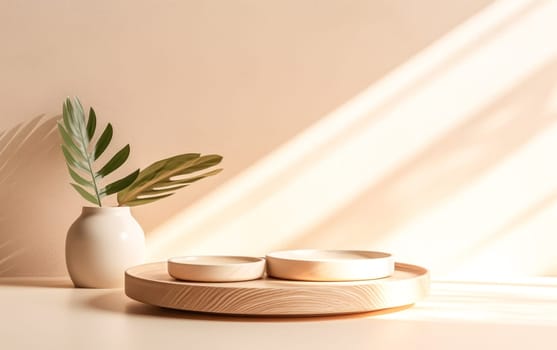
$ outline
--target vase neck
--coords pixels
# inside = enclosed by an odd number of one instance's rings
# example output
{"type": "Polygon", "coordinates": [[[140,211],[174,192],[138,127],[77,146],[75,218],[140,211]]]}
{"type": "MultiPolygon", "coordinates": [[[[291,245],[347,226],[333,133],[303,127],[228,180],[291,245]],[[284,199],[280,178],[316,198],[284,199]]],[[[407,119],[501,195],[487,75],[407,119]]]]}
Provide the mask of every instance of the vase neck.
{"type": "Polygon", "coordinates": [[[82,215],[104,214],[117,215],[129,215],[131,212],[129,207],[123,206],[125,207],[83,207],[82,210],[82,215]]]}

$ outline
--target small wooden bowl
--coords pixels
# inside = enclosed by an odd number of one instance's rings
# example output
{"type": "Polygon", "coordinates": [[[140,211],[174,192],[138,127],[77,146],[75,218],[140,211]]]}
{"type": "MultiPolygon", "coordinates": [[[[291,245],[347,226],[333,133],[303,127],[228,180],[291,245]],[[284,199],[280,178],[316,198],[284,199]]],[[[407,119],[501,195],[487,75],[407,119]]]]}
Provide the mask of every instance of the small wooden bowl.
{"type": "Polygon", "coordinates": [[[377,279],[391,276],[394,272],[394,260],[391,254],[381,252],[350,250],[311,250],[295,250],[274,252],[266,255],[267,274],[272,277],[289,280],[308,281],[351,281],[377,279]]]}
{"type": "Polygon", "coordinates": [[[203,282],[232,282],[254,280],[262,277],[265,269],[265,260],[261,258],[241,256],[185,256],[170,258],[167,263],[167,267],[169,275],[176,279],[181,280],[203,282]]]}

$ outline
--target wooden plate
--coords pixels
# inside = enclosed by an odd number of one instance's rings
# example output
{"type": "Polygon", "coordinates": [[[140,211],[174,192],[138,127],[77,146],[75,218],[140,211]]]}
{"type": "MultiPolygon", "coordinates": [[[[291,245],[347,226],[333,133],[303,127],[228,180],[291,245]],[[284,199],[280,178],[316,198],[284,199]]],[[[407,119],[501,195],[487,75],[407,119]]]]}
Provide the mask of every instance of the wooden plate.
{"type": "Polygon", "coordinates": [[[290,281],[268,278],[243,282],[211,283],[177,281],[168,275],[166,262],[159,262],[132,267],[125,272],[125,292],[128,297],[144,303],[168,308],[200,312],[242,315],[273,316],[296,316],[329,315],[364,312],[409,305],[426,295],[429,289],[429,274],[427,270],[418,266],[400,263],[395,263],[395,271],[392,276],[383,279],[343,282],[310,282],[290,281]]]}
{"type": "Polygon", "coordinates": [[[168,274],[178,280],[205,282],[228,282],[243,281],[259,279],[264,275],[265,265],[265,261],[263,258],[240,256],[181,256],[168,259],[168,274]]]}
{"type": "Polygon", "coordinates": [[[303,249],[272,252],[266,255],[267,274],[272,277],[288,280],[309,281],[351,281],[384,278],[394,274],[394,260],[391,254],[373,251],[351,250],[327,250],[303,249]]]}

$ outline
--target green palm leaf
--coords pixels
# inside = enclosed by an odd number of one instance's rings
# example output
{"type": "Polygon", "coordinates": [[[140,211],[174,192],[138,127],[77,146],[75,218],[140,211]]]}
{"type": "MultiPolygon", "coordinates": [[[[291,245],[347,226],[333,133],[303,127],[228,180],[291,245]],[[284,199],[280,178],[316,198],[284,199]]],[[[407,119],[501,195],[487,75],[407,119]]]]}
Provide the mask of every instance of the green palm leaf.
{"type": "Polygon", "coordinates": [[[175,156],[155,162],[140,172],[134,182],[128,187],[118,192],[117,198],[120,206],[134,206],[149,203],[172,195],[177,190],[206,177],[218,174],[223,169],[217,169],[210,171],[188,178],[183,176],[215,166],[221,162],[222,157],[218,155],[206,155],[202,156],[196,153],[189,153],[175,156]]]}
{"type": "Polygon", "coordinates": [[[103,133],[93,146],[92,139],[95,133],[97,122],[96,114],[91,107],[87,120],[82,106],[79,100],[67,98],[64,103],[62,121],[58,121],[58,129],[63,142],[62,149],[71,178],[76,182],[71,184],[82,197],[92,203],[102,207],[101,199],[106,196],[120,191],[135,181],[139,174],[139,169],[125,177],[110,184],[105,187],[100,187],[99,181],[120,167],[128,158],[130,149],[128,144],[118,152],[97,172],[94,168],[94,163],[107,148],[112,138],[112,127],[109,123],[103,133]],[[93,193],[85,189],[90,188],[93,193]]]}

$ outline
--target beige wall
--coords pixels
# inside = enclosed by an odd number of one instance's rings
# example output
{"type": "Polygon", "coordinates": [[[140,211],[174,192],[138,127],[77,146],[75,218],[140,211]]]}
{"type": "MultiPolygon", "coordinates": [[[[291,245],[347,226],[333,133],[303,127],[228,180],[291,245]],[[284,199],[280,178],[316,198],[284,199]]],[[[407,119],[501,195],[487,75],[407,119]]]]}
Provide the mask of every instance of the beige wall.
{"type": "MultiPolygon", "coordinates": [[[[548,207],[554,199],[545,187],[523,207],[501,213],[501,222],[482,222],[469,228],[476,233],[456,231],[437,236],[416,229],[420,217],[433,229],[446,231],[445,219],[467,222],[466,213],[444,216],[435,210],[451,205],[468,210],[472,205],[458,204],[463,190],[473,186],[504,160],[514,155],[551,124],[550,115],[539,106],[550,101],[556,70],[549,53],[536,46],[521,65],[522,32],[540,32],[529,20],[545,3],[518,2],[494,8],[491,1],[243,1],[0,1],[0,129],[6,132],[0,141],[0,275],[64,275],[63,247],[65,232],[84,204],[70,187],[55,133],[48,133],[65,96],[78,94],[86,105],[94,105],[101,122],[113,122],[117,144],[131,143],[130,167],[146,165],[162,157],[185,152],[222,153],[225,172],[161,202],[133,210],[146,231],[152,259],[174,254],[205,253],[264,254],[266,250],[299,247],[346,247],[383,248],[448,275],[457,270],[476,271],[472,255],[486,254],[482,242],[501,234],[505,222],[538,223],[537,243],[528,245],[526,262],[539,247],[543,251],[537,262],[517,271],[524,274],[557,273],[543,242],[557,224],[545,221],[543,226],[529,216],[530,202],[548,207]],[[380,92],[371,92],[366,99],[380,101],[382,92],[390,91],[385,80],[400,72],[413,88],[391,98],[390,106],[408,105],[409,110],[382,110],[347,121],[337,109],[370,87],[383,86],[380,92]],[[331,165],[357,171],[334,154],[352,154],[350,162],[379,168],[385,159],[396,161],[379,174],[358,178],[351,188],[349,176],[330,177],[331,165]],[[305,192],[299,183],[317,178],[304,170],[318,169],[323,158],[333,164],[324,164],[322,193],[305,192]],[[419,59],[439,62],[426,78],[412,80],[412,67],[420,66],[419,59]],[[431,107],[439,104],[467,112],[441,128],[450,118],[431,107]],[[393,120],[386,128],[389,138],[371,128],[374,120],[393,120]],[[308,151],[303,140],[320,133],[323,145],[308,151]],[[516,43],[517,56],[510,55],[498,38],[507,36],[516,43]],[[270,173],[282,159],[280,172],[298,183],[290,184],[270,173]],[[448,258],[470,260],[471,268],[453,262],[447,269],[448,258]],[[505,73],[511,56],[515,61],[515,75],[505,73]],[[464,162],[446,167],[439,164],[460,157],[464,162]],[[481,89],[489,78],[502,84],[481,89]],[[511,109],[513,114],[505,120],[494,117],[511,109]],[[487,125],[493,129],[480,137],[476,132],[487,125]],[[328,120],[336,120],[338,125],[323,131],[328,120]],[[425,139],[415,141],[409,125],[425,139]],[[436,254],[424,249],[433,246],[447,253],[436,254]],[[258,187],[233,192],[250,182],[258,187]],[[462,44],[446,56],[443,48],[462,44]],[[486,146],[475,153],[465,153],[479,144],[486,146]],[[307,215],[295,205],[305,203],[307,215]],[[476,62],[476,53],[488,63],[476,62]],[[467,89],[451,95],[452,88],[467,89]],[[290,157],[286,154],[302,154],[304,158],[290,157]],[[460,43],[462,34],[471,42],[460,43]],[[438,77],[438,85],[427,86],[438,77]],[[469,107],[477,101],[478,111],[469,107]],[[469,70],[474,64],[483,69],[469,70]]],[[[494,206],[523,197],[503,198],[476,188],[474,199],[494,206]]],[[[549,142],[531,151],[539,162],[550,161],[549,142]]],[[[525,189],[539,178],[511,173],[525,189]]],[[[545,10],[541,23],[549,29],[557,13],[545,10]]],[[[525,246],[519,234],[510,247],[525,246]]],[[[541,174],[547,169],[528,164],[541,174]]],[[[512,248],[498,252],[506,257],[512,248]]],[[[507,189],[517,188],[511,180],[507,189]]],[[[557,184],[552,178],[547,188],[557,184]]]]}

